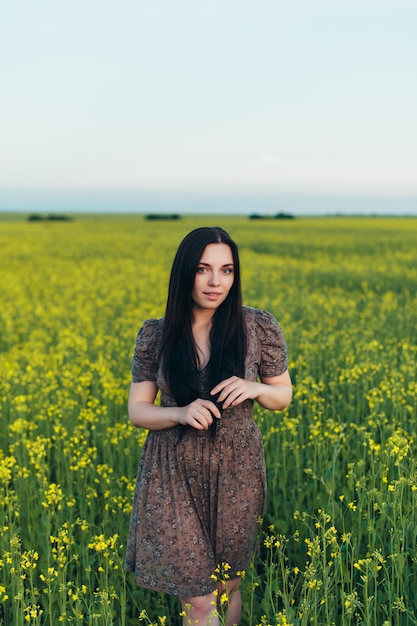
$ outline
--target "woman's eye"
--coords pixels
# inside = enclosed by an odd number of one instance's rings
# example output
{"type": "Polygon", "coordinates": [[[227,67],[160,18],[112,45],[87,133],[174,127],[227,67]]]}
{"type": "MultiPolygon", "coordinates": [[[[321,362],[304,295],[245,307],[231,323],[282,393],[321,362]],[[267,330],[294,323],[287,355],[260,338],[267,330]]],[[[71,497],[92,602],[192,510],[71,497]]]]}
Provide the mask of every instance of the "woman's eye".
{"type": "Polygon", "coordinates": [[[223,272],[225,274],[230,274],[234,271],[232,269],[228,268],[226,269],[224,269],[223,272]]]}
{"type": "Polygon", "coordinates": [[[207,269],[203,267],[199,267],[197,270],[197,272],[202,273],[204,273],[206,270],[207,269]]]}

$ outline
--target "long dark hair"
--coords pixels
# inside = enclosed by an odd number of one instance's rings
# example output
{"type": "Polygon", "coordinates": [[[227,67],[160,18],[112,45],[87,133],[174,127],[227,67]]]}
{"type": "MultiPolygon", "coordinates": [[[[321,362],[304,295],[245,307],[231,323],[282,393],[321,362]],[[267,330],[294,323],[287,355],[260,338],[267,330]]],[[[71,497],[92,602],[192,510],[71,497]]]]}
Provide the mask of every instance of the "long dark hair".
{"type": "Polygon", "coordinates": [[[210,389],[222,380],[233,375],[243,376],[246,351],[246,335],[242,312],[242,300],[239,256],[237,246],[226,231],[218,227],[202,227],[191,231],[181,242],[173,262],[170,279],[160,354],[164,376],[173,396],[179,406],[185,406],[201,395],[198,367],[198,357],[192,333],[192,312],[193,308],[192,293],[196,274],[200,260],[207,245],[215,243],[223,243],[229,246],[232,252],[234,267],[234,281],[227,297],[214,313],[210,336],[211,350],[210,360],[207,365],[207,373],[210,389]]]}

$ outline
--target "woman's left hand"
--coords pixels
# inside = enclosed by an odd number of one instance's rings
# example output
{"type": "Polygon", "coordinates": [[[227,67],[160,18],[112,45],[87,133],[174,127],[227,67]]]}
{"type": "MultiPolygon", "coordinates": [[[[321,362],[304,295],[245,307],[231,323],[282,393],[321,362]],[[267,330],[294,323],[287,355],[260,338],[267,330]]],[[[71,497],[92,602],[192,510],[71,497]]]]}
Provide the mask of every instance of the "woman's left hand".
{"type": "Polygon", "coordinates": [[[236,406],[248,399],[255,400],[263,407],[269,410],[283,410],[289,405],[292,395],[292,388],[290,376],[287,370],[280,375],[272,377],[261,377],[261,382],[257,382],[251,381],[234,376],[222,381],[212,389],[211,394],[214,395],[219,394],[216,402],[222,404],[222,408],[225,409],[232,406],[236,406]]]}
{"type": "Polygon", "coordinates": [[[248,399],[255,400],[262,389],[262,385],[259,383],[240,378],[236,376],[233,376],[222,381],[211,390],[211,395],[219,394],[217,401],[218,403],[222,403],[222,408],[226,409],[231,406],[236,406],[248,399]]]}

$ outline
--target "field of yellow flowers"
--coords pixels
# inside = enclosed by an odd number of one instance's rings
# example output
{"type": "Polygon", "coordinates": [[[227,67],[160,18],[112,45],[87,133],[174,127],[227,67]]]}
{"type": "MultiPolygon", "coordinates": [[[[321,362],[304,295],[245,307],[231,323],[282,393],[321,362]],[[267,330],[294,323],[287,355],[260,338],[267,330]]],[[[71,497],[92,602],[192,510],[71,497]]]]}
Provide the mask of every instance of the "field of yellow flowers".
{"type": "MultiPolygon", "coordinates": [[[[289,348],[295,399],[287,410],[279,414],[257,408],[256,417],[264,437],[268,477],[268,504],[260,535],[260,550],[243,580],[244,617],[241,626],[354,626],[409,626],[417,624],[417,381],[416,377],[417,345],[417,220],[412,218],[308,218],[250,221],[242,217],[187,217],[175,222],[147,221],[141,216],[80,216],[70,222],[50,221],[28,222],[21,216],[0,219],[0,420],[0,624],[10,626],[52,626],[63,625],[126,626],[138,623],[177,626],[180,622],[177,600],[136,588],[122,566],[136,470],[145,433],[129,426],[126,407],[131,357],[137,330],[146,318],[163,316],[170,265],[179,240],[193,227],[215,223],[229,230],[241,249],[245,303],[272,311],[282,325],[289,348]]],[[[226,619],[228,598],[223,595],[219,607],[221,624],[226,619]]],[[[227,578],[227,567],[219,563],[218,578],[227,578]]]]}

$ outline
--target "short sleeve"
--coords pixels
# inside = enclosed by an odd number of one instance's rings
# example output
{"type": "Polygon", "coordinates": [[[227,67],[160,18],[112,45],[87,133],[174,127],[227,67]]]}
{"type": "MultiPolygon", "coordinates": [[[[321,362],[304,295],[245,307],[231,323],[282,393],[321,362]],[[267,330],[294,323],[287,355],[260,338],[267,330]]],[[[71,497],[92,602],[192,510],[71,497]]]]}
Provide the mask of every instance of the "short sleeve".
{"type": "Polygon", "coordinates": [[[136,343],[132,360],[132,382],[156,381],[158,366],[158,358],[160,334],[160,320],[151,319],[144,322],[142,327],[137,334],[136,343]]]}
{"type": "Polygon", "coordinates": [[[257,310],[256,322],[258,338],[261,344],[261,358],[259,368],[259,375],[262,377],[272,377],[282,375],[288,368],[288,360],[287,345],[281,328],[274,316],[265,311],[257,310]]]}

